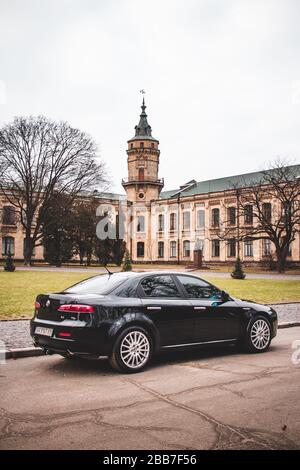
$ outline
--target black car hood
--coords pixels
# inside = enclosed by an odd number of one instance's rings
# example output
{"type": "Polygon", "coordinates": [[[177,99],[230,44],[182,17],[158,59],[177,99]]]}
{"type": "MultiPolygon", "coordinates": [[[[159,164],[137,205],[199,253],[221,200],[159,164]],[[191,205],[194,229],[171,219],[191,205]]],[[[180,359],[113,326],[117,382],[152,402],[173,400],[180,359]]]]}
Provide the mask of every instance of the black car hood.
{"type": "Polygon", "coordinates": [[[270,312],[271,307],[267,305],[258,303],[255,302],[250,300],[244,299],[233,298],[233,299],[239,306],[248,308],[247,307],[251,308],[255,310],[270,312]]]}

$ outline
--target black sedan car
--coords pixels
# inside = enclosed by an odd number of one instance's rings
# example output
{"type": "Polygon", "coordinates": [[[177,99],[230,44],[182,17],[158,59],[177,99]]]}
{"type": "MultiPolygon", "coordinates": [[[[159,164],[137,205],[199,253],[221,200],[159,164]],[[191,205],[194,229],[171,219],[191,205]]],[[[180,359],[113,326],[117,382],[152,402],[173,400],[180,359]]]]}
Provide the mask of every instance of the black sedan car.
{"type": "Polygon", "coordinates": [[[138,372],[146,367],[155,353],[168,349],[184,349],[207,344],[236,343],[249,352],[265,352],[277,331],[277,314],[273,309],[267,306],[230,297],[227,293],[204,280],[192,275],[179,272],[161,272],[135,273],[129,272],[100,275],[87,279],[59,293],[38,295],[35,304],[35,313],[31,323],[31,335],[36,346],[40,346],[49,354],[58,353],[65,357],[82,356],[108,356],[111,364],[115,369],[125,372],[138,372]]]}

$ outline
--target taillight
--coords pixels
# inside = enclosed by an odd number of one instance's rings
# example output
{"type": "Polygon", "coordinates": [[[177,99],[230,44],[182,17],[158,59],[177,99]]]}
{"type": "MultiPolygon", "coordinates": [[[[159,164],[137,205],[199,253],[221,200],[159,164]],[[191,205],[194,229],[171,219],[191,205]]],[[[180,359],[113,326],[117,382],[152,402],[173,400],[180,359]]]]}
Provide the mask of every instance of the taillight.
{"type": "Polygon", "coordinates": [[[58,335],[60,337],[71,337],[71,333],[69,332],[59,332],[58,335]]]}
{"type": "Polygon", "coordinates": [[[39,302],[37,300],[35,303],[35,309],[38,310],[42,307],[41,306],[39,302]]]}
{"type": "Polygon", "coordinates": [[[94,313],[94,307],[89,305],[73,304],[62,304],[58,309],[58,311],[62,312],[81,313],[94,313]]]}

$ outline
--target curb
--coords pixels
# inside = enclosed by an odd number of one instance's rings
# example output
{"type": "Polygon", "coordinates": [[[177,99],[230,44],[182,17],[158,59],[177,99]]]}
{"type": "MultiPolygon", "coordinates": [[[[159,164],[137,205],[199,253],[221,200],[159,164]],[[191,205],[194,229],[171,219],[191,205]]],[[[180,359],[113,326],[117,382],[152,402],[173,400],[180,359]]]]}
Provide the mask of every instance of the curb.
{"type": "Polygon", "coordinates": [[[278,329],[288,328],[291,327],[295,327],[300,326],[300,322],[298,321],[294,321],[296,322],[285,322],[278,324],[278,329]]]}
{"type": "Polygon", "coordinates": [[[26,357],[40,356],[45,354],[43,350],[40,348],[32,347],[28,347],[26,348],[18,348],[7,350],[4,351],[6,360],[7,359],[14,359],[26,357]]]}
{"type": "MultiPolygon", "coordinates": [[[[32,347],[28,347],[26,348],[19,348],[7,350],[4,351],[5,357],[7,359],[13,359],[29,357],[40,356],[45,355],[45,352],[40,348],[32,347]]],[[[296,322],[285,322],[278,324],[278,329],[283,329],[293,327],[299,327],[300,325],[300,321],[296,322]]]]}

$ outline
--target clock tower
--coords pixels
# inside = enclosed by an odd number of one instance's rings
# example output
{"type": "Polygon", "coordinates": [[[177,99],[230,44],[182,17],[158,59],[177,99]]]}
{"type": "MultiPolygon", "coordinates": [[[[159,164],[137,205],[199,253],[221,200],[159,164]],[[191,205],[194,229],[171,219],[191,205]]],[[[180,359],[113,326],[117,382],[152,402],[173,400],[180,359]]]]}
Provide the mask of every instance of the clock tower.
{"type": "Polygon", "coordinates": [[[160,151],[158,147],[160,142],[152,136],[152,130],[147,120],[145,101],[143,98],[139,123],[135,128],[135,136],[128,141],[127,157],[128,169],[128,179],[122,180],[122,184],[126,192],[128,201],[133,202],[149,202],[158,199],[164,184],[163,179],[158,178],[158,172],[160,151]]]}

